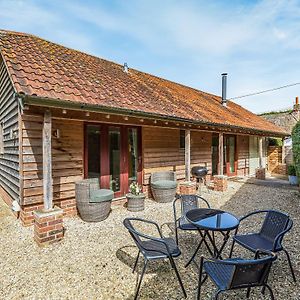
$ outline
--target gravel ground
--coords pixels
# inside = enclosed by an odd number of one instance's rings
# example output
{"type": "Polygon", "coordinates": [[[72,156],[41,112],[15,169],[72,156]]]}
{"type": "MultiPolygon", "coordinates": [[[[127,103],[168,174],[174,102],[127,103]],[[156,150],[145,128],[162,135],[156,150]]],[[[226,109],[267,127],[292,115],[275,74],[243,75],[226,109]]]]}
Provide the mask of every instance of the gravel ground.
{"type": "MultiPolygon", "coordinates": [[[[131,271],[137,251],[129,235],[123,227],[122,220],[128,216],[137,216],[154,220],[161,224],[165,235],[173,235],[172,228],[173,216],[171,203],[161,204],[148,200],[146,204],[146,210],[138,213],[130,213],[125,208],[119,207],[114,208],[108,219],[96,224],[85,223],[78,218],[65,219],[66,234],[64,240],[58,244],[41,250],[33,241],[33,228],[23,228],[14,218],[5,204],[0,199],[0,299],[133,299],[136,277],[131,271]]],[[[229,192],[223,193],[213,192],[204,194],[213,207],[219,207],[240,216],[255,209],[272,208],[288,212],[294,220],[294,227],[291,233],[285,238],[285,244],[291,255],[297,278],[300,274],[300,257],[299,253],[300,245],[300,197],[298,192],[294,190],[280,187],[255,185],[236,182],[229,182],[229,192]]],[[[153,262],[146,273],[140,295],[142,299],[183,299],[182,294],[174,275],[167,262],[153,262]]],[[[284,255],[280,255],[272,270],[269,283],[273,288],[276,299],[300,299],[300,283],[293,284],[284,255]]],[[[197,269],[193,264],[186,270],[184,264],[195,248],[199,239],[198,234],[180,234],[180,247],[183,254],[176,261],[188,294],[188,299],[195,299],[195,290],[197,283],[197,269]]],[[[204,285],[202,291],[202,299],[209,299],[214,290],[213,284],[208,280],[204,285]]],[[[234,291],[220,297],[222,299],[240,299],[245,298],[245,291],[234,291]]],[[[269,299],[268,293],[264,296],[260,294],[259,289],[254,289],[249,299],[269,299]]],[[[237,246],[234,255],[250,255],[237,246]]],[[[257,224],[257,219],[254,224],[246,224],[245,228],[252,230],[257,224]]],[[[229,250],[230,242],[224,252],[225,257],[229,250]]],[[[201,253],[208,256],[204,248],[201,253]]]]}

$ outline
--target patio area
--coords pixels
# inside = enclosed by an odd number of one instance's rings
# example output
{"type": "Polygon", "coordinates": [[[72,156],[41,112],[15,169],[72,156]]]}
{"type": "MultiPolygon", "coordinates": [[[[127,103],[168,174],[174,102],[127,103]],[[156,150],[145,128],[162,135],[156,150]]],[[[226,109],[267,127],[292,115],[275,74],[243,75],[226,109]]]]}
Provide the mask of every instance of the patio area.
{"type": "MultiPolygon", "coordinates": [[[[66,231],[64,240],[56,245],[41,249],[33,241],[33,228],[24,228],[15,219],[4,202],[0,199],[0,262],[1,270],[0,299],[133,299],[136,281],[136,274],[132,274],[132,267],[134,263],[137,251],[132,239],[122,224],[124,218],[130,216],[136,216],[157,221],[161,226],[165,235],[174,237],[172,203],[158,203],[148,200],[145,205],[145,211],[133,214],[122,207],[114,207],[108,219],[99,223],[85,223],[78,218],[65,218],[64,223],[66,231]]],[[[207,199],[213,208],[219,208],[233,213],[239,217],[256,209],[277,209],[287,213],[291,216],[294,222],[294,226],[292,230],[285,238],[284,244],[290,253],[297,279],[300,274],[300,224],[300,193],[294,189],[282,184],[264,184],[260,181],[243,182],[238,180],[229,182],[229,187],[226,193],[217,192],[203,193],[203,197],[207,199]]],[[[182,292],[168,262],[151,263],[145,276],[140,293],[140,299],[182,299],[182,292]]],[[[197,234],[181,232],[179,239],[179,244],[182,254],[176,262],[188,295],[188,299],[195,299],[195,289],[197,285],[198,274],[196,266],[192,264],[186,270],[183,265],[191,256],[198,244],[199,238],[197,234]]],[[[279,254],[279,259],[274,263],[269,281],[276,299],[300,299],[300,282],[293,283],[284,254],[279,254]]],[[[243,289],[225,294],[219,298],[224,299],[239,299],[246,298],[246,293],[243,289]]],[[[209,279],[202,288],[202,299],[210,299],[211,295],[215,288],[209,279]]],[[[269,294],[262,296],[259,289],[254,288],[251,293],[250,299],[269,299],[269,294]]],[[[240,247],[236,246],[234,256],[254,256],[240,247]]],[[[231,240],[222,254],[228,256],[231,240]]],[[[208,253],[203,247],[199,253],[209,257],[208,253]]],[[[253,225],[249,224],[247,229],[253,231],[253,225]]],[[[138,271],[142,270],[139,264],[138,271]]]]}

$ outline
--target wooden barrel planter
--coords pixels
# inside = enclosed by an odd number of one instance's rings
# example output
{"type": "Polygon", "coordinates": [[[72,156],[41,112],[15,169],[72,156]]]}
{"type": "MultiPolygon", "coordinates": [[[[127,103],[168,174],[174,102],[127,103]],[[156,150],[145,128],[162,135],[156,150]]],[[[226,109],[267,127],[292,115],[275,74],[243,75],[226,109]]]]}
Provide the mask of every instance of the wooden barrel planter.
{"type": "Polygon", "coordinates": [[[128,210],[133,212],[140,211],[144,210],[145,204],[144,206],[145,200],[145,196],[144,194],[134,195],[130,193],[126,195],[127,201],[127,208],[128,210]]]}
{"type": "Polygon", "coordinates": [[[100,189],[99,186],[98,179],[87,179],[76,183],[75,187],[76,195],[76,202],[78,211],[80,216],[84,221],[89,222],[98,222],[104,220],[108,217],[111,210],[111,204],[113,196],[113,191],[105,189],[100,189]]]}

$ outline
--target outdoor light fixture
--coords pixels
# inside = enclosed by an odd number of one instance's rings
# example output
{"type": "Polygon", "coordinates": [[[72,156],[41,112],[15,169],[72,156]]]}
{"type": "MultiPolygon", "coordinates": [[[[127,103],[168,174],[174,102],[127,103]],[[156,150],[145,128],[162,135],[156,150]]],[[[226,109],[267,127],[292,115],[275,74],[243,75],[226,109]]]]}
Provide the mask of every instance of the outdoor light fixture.
{"type": "Polygon", "coordinates": [[[158,123],[157,122],[157,120],[154,120],[154,124],[158,123]]]}
{"type": "Polygon", "coordinates": [[[128,118],[127,115],[126,117],[125,115],[124,120],[126,120],[127,122],[128,118]]]}
{"type": "Polygon", "coordinates": [[[86,117],[89,117],[90,115],[89,111],[88,113],[87,111],[85,114],[86,117]]]}
{"type": "Polygon", "coordinates": [[[110,119],[110,115],[106,115],[106,118],[109,119],[110,119]]]}
{"type": "Polygon", "coordinates": [[[67,114],[67,110],[65,109],[63,109],[62,112],[62,114],[67,114]]]}

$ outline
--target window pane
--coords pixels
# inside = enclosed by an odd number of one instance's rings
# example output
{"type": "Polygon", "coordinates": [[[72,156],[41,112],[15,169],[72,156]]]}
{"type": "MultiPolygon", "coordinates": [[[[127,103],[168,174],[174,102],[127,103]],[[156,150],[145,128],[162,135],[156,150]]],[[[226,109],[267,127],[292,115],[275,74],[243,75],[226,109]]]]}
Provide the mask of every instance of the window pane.
{"type": "Polygon", "coordinates": [[[138,159],[138,140],[137,129],[135,128],[130,128],[128,132],[128,145],[129,149],[128,153],[129,157],[128,156],[129,170],[129,175],[128,173],[129,179],[129,183],[130,185],[133,181],[137,181],[137,177],[138,159]]]}
{"type": "Polygon", "coordinates": [[[88,159],[88,178],[93,178],[100,177],[100,126],[88,125],[87,128],[87,139],[88,159]]]}
{"type": "Polygon", "coordinates": [[[219,142],[219,136],[217,135],[213,135],[212,138],[212,175],[214,175],[218,173],[219,153],[219,148],[218,150],[219,142]]]}
{"type": "Polygon", "coordinates": [[[229,140],[229,160],[230,168],[230,172],[233,173],[235,172],[235,137],[230,137],[229,140]]]}
{"type": "Polygon", "coordinates": [[[115,192],[120,190],[120,128],[114,127],[110,127],[109,130],[109,141],[110,173],[110,189],[111,189],[115,192]]]}

